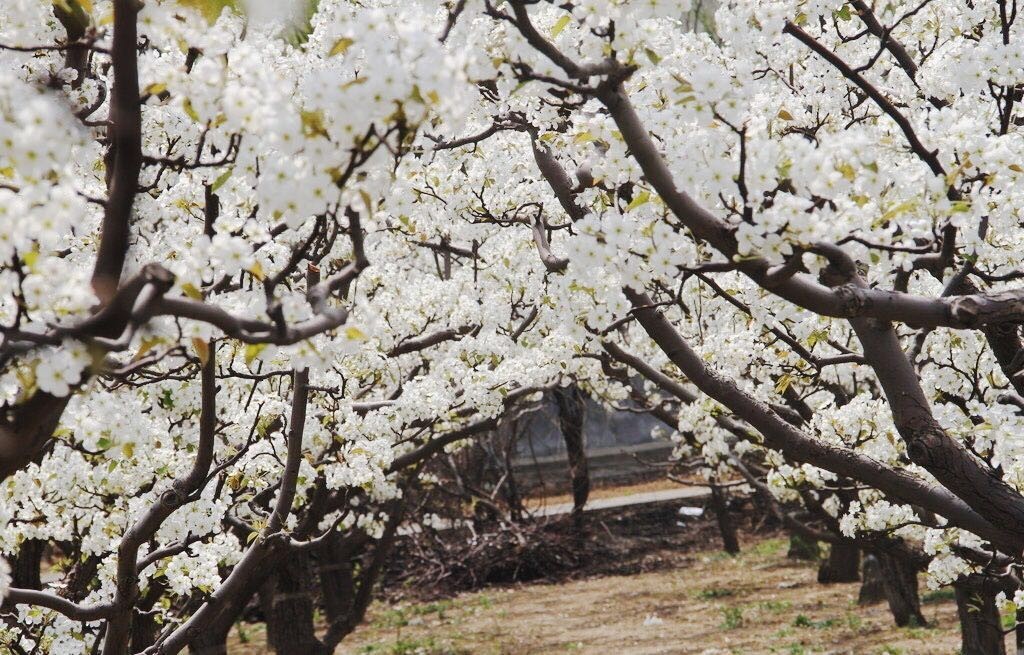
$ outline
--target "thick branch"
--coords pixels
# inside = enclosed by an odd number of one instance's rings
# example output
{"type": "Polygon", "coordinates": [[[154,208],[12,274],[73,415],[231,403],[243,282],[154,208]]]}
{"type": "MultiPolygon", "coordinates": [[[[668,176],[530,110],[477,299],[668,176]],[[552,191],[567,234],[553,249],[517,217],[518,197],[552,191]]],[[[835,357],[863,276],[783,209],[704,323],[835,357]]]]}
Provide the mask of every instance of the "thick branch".
{"type": "Polygon", "coordinates": [[[433,346],[447,341],[456,340],[476,329],[476,326],[465,326],[458,328],[448,328],[433,333],[402,341],[387,352],[389,357],[396,357],[401,355],[420,351],[433,346]]]}
{"type": "Polygon", "coordinates": [[[78,604],[59,596],[47,592],[28,589],[10,588],[4,602],[17,605],[21,604],[38,606],[55,611],[75,621],[93,621],[106,618],[114,612],[113,604],[105,605],[85,606],[78,604]]]}
{"type": "Polygon", "coordinates": [[[195,499],[195,495],[204,485],[212,463],[215,440],[216,418],[216,345],[211,344],[207,361],[203,363],[201,374],[201,411],[199,421],[199,436],[196,457],[188,474],[174,481],[155,504],[126,532],[118,548],[117,585],[114,601],[116,612],[107,625],[104,640],[103,655],[119,655],[126,652],[130,636],[135,603],[139,595],[138,574],[138,552],[141,546],[150,540],[166,519],[180,507],[195,499]]]}
{"type": "Polygon", "coordinates": [[[876,461],[843,448],[822,442],[806,435],[780,417],[762,402],[746,394],[731,381],[723,378],[708,370],[701,359],[688,345],[665,317],[653,307],[650,297],[626,288],[627,297],[633,305],[640,324],[677,367],[702,391],[759,431],[768,447],[781,451],[786,457],[799,462],[805,462],[869,484],[892,497],[916,504],[945,517],[953,524],[975,533],[1008,553],[1017,553],[1020,549],[1021,540],[1015,529],[994,525],[960,499],[942,488],[934,487],[906,472],[894,470],[876,461]]]}
{"type": "Polygon", "coordinates": [[[309,392],[308,370],[294,372],[293,397],[287,437],[287,456],[277,499],[265,526],[239,562],[206,602],[184,623],[145,652],[150,654],[171,655],[177,653],[206,629],[237,596],[243,592],[251,578],[259,574],[262,566],[289,544],[289,537],[281,530],[285,520],[290,513],[295,496],[299,468],[301,463],[305,418],[309,392]]]}
{"type": "Polygon", "coordinates": [[[620,84],[599,88],[598,96],[608,109],[647,180],[677,218],[687,226],[698,239],[706,241],[735,263],[738,269],[761,286],[781,297],[817,314],[840,318],[868,317],[918,326],[972,328],[1001,323],[1024,322],[1024,289],[1014,289],[996,293],[932,298],[885,290],[844,285],[832,289],[819,283],[807,274],[798,274],[777,282],[768,276],[772,266],[762,258],[740,258],[732,228],[677,188],[673,177],[653,140],[644,126],[620,84]]]}
{"type": "Polygon", "coordinates": [[[108,195],[102,226],[101,238],[92,280],[94,290],[102,303],[106,304],[113,296],[118,288],[128,249],[132,209],[142,164],[141,115],[137,61],[137,32],[136,19],[140,4],[137,0],[114,0],[114,31],[111,57],[114,74],[108,133],[110,145],[107,155],[108,195]]]}

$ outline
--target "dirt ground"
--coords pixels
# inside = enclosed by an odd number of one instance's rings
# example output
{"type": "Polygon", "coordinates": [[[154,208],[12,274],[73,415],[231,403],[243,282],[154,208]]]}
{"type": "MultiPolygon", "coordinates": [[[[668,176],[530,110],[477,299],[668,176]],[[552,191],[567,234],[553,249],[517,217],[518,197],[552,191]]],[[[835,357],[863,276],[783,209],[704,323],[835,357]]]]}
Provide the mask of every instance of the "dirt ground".
{"type": "MultiPolygon", "coordinates": [[[[442,591],[444,585],[390,578],[380,599],[372,605],[363,626],[343,642],[339,652],[354,655],[540,655],[562,653],[609,655],[677,654],[682,655],[782,654],[795,655],[952,655],[959,652],[959,631],[951,589],[930,592],[922,586],[923,611],[929,627],[896,628],[885,603],[864,608],[856,605],[859,583],[822,585],[816,582],[817,564],[786,559],[788,541],[777,532],[757,528],[750,509],[740,511],[742,553],[735,558],[717,550],[718,532],[709,516],[682,524],[675,522],[676,503],[591,514],[592,539],[612,547],[592,550],[582,566],[530,583],[503,583],[468,592],[442,591]]],[[[240,624],[228,645],[231,655],[265,655],[263,627],[259,624],[240,624]]],[[[619,493],[651,490],[652,483],[618,487],[619,493]]]]}
{"type": "MultiPolygon", "coordinates": [[[[959,640],[955,606],[949,592],[922,593],[925,615],[931,627],[895,628],[884,604],[864,608],[856,606],[857,584],[819,585],[814,564],[787,561],[785,540],[748,540],[740,557],[731,557],[715,551],[691,552],[674,568],[627,576],[604,576],[553,584],[527,584],[468,593],[433,603],[374,604],[366,623],[342,644],[341,652],[362,655],[536,655],[566,653],[630,655],[663,654],[779,654],[951,655],[958,652],[959,640]]],[[[245,655],[264,654],[256,627],[249,627],[240,641],[236,635],[230,652],[245,655]]]]}

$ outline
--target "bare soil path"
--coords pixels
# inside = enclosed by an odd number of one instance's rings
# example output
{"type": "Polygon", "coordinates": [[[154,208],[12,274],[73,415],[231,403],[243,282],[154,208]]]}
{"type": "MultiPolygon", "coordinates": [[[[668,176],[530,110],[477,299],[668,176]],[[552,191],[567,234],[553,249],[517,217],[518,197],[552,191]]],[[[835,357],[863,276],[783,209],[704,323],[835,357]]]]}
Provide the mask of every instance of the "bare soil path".
{"type": "MultiPolygon", "coordinates": [[[[598,577],[557,584],[531,584],[466,593],[449,600],[431,603],[376,604],[366,624],[344,643],[342,652],[364,655],[535,655],[570,653],[629,655],[677,654],[681,655],[774,654],[952,655],[960,645],[955,606],[949,593],[923,591],[925,616],[933,625],[927,628],[895,628],[884,604],[865,608],[856,606],[857,584],[819,585],[814,564],[794,563],[785,558],[786,542],[779,539],[744,542],[744,553],[734,558],[712,551],[694,552],[677,568],[627,576],[598,577]]],[[[252,655],[263,651],[250,647],[236,651],[252,655]]]]}

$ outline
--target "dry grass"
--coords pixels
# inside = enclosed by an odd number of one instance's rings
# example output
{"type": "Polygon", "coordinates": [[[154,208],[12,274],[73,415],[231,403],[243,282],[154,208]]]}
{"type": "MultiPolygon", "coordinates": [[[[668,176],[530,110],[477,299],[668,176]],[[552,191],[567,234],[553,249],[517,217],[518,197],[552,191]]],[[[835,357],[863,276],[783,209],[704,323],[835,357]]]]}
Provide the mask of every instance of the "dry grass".
{"type": "MultiPolygon", "coordinates": [[[[679,568],[629,576],[598,577],[555,585],[537,584],[467,593],[442,602],[374,606],[367,623],[343,644],[342,652],[363,655],[537,655],[559,653],[585,653],[625,655],[657,654],[788,654],[943,655],[956,653],[959,643],[955,606],[946,594],[926,596],[925,614],[932,628],[895,628],[884,604],[865,608],[856,606],[857,584],[818,585],[814,565],[790,562],[785,558],[786,542],[773,539],[745,544],[745,552],[734,559],[716,552],[696,552],[679,568]]],[[[254,655],[265,652],[253,642],[244,647],[236,641],[232,653],[254,655]]]]}

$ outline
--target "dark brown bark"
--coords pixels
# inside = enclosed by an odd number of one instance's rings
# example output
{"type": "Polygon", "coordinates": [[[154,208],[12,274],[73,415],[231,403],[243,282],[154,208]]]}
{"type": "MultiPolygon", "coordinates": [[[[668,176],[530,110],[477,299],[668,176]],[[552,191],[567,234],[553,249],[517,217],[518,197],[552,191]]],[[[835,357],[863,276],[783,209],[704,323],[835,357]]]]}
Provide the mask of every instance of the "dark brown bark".
{"type": "Polygon", "coordinates": [[[152,538],[163,523],[174,511],[194,499],[196,493],[202,489],[213,460],[217,422],[216,389],[216,343],[210,343],[206,360],[201,367],[201,406],[199,425],[198,445],[192,467],[186,476],[175,480],[154,505],[149,508],[125,533],[118,547],[117,558],[117,586],[114,600],[115,614],[107,624],[103,645],[103,655],[121,655],[127,651],[132,630],[134,606],[139,596],[138,553],[141,546],[152,538]]]}
{"type": "MultiPolygon", "coordinates": [[[[915,461],[926,468],[977,512],[1012,537],[1007,552],[1018,552],[1024,539],[1024,506],[1024,499],[971,457],[942,431],[933,420],[920,412],[929,406],[918,397],[919,383],[914,375],[909,379],[891,365],[892,358],[907,360],[898,343],[880,334],[873,340],[868,328],[876,325],[884,332],[893,332],[885,321],[900,320],[918,325],[980,326],[990,321],[995,313],[1007,310],[1012,314],[1020,310],[1019,300],[1004,292],[987,299],[980,296],[966,296],[926,299],[869,288],[851,281],[832,288],[796,275],[768,283],[769,265],[761,260],[744,260],[737,264],[742,272],[781,297],[820,314],[850,318],[871,316],[879,321],[862,318],[851,320],[867,352],[874,347],[877,358],[872,367],[879,373],[896,421],[915,461]]],[[[599,97],[609,110],[646,176],[675,215],[690,227],[697,237],[708,241],[729,258],[736,253],[735,237],[721,221],[676,188],[675,181],[620,85],[602,90],[599,97]]]]}
{"type": "Polygon", "coordinates": [[[203,630],[196,631],[187,642],[189,655],[229,655],[227,648],[227,638],[232,628],[241,618],[244,611],[250,600],[257,592],[270,572],[275,568],[283,550],[279,550],[264,560],[262,568],[244,581],[221,608],[219,614],[207,623],[203,630]]]}
{"type": "Polygon", "coordinates": [[[266,525],[230,573],[204,604],[160,643],[154,652],[163,655],[171,655],[177,653],[225,615],[235,611],[239,597],[255,592],[265,579],[265,575],[287,549],[290,537],[281,531],[284,520],[290,514],[295,495],[297,477],[302,455],[305,418],[309,392],[307,370],[293,372],[292,404],[288,425],[287,442],[288,446],[287,457],[281,480],[280,490],[266,525]],[[256,587],[249,591],[255,581],[256,587]]]}
{"type": "MultiPolygon", "coordinates": [[[[1024,497],[1004,481],[997,472],[968,452],[963,445],[948,435],[934,418],[916,373],[903,350],[891,324],[865,319],[851,319],[851,323],[864,349],[864,354],[883,388],[896,427],[906,444],[910,459],[930,472],[938,481],[991,523],[1012,534],[1017,544],[1024,543],[1024,497]]],[[[1007,552],[1020,552],[1018,547],[1007,552]]]]}
{"type": "Polygon", "coordinates": [[[373,599],[373,590],[381,574],[385,562],[390,555],[394,546],[397,530],[405,514],[406,504],[404,499],[389,503],[385,508],[389,515],[383,534],[376,541],[369,553],[364,552],[364,541],[358,540],[346,543],[342,541],[339,550],[334,550],[335,562],[343,566],[336,570],[343,578],[333,578],[341,581],[345,584],[341,589],[335,590],[338,594],[334,601],[335,611],[344,612],[338,614],[337,619],[332,620],[322,641],[328,652],[333,652],[337,645],[363,621],[367,610],[373,599]],[[361,562],[357,576],[345,578],[356,569],[351,566],[352,558],[361,552],[361,562]],[[343,594],[349,594],[351,601],[345,599],[343,594]],[[351,567],[346,570],[346,563],[351,567]]]}
{"type": "Polygon", "coordinates": [[[80,88],[86,74],[89,52],[89,47],[85,44],[79,43],[86,35],[86,31],[90,24],[91,18],[76,1],[68,3],[54,3],[53,8],[53,13],[65,29],[68,47],[65,53],[65,68],[77,71],[77,78],[71,82],[72,88],[76,89],[80,88]]]}
{"type": "Polygon", "coordinates": [[[723,545],[723,551],[734,555],[740,553],[740,548],[736,526],[728,507],[729,498],[724,489],[718,485],[713,483],[709,486],[711,491],[710,504],[715,515],[723,545]]]}
{"type": "Polygon", "coordinates": [[[921,612],[916,569],[901,558],[888,553],[880,552],[877,555],[879,561],[886,597],[896,625],[902,627],[910,625],[926,626],[927,622],[921,612]]]}
{"type": "Polygon", "coordinates": [[[229,655],[227,648],[227,640],[231,630],[232,624],[222,625],[212,624],[205,632],[188,643],[188,651],[189,655],[229,655]]]}
{"type": "Polygon", "coordinates": [[[348,620],[354,611],[355,584],[353,564],[351,560],[352,552],[351,544],[346,544],[341,533],[333,533],[319,549],[319,562],[318,573],[326,617],[330,623],[343,622],[348,620]]]}
{"type": "Polygon", "coordinates": [[[787,553],[787,558],[792,559],[806,561],[817,561],[820,557],[820,546],[818,542],[804,537],[798,534],[790,534],[789,547],[787,553]]]}
{"type": "Polygon", "coordinates": [[[831,545],[828,557],[822,561],[818,571],[818,582],[822,584],[855,582],[859,580],[860,548],[854,544],[845,542],[836,542],[831,545]]]}
{"type": "Polygon", "coordinates": [[[961,629],[962,646],[960,651],[961,655],[1006,655],[1004,635],[1001,628],[1001,617],[995,602],[995,597],[998,591],[995,585],[977,576],[972,575],[953,584],[961,629]]]}
{"type": "Polygon", "coordinates": [[[42,560],[46,546],[45,540],[27,539],[20,545],[17,555],[10,562],[11,568],[12,586],[25,589],[42,590],[42,585],[40,577],[42,560]]]}
{"type": "Polygon", "coordinates": [[[108,195],[101,230],[100,243],[92,279],[92,285],[102,304],[108,303],[118,289],[128,249],[132,210],[142,164],[141,110],[137,58],[137,15],[141,5],[137,0],[114,0],[113,43],[111,53],[113,76],[108,134],[110,145],[106,155],[108,195]]]}
{"type": "MultiPolygon", "coordinates": [[[[1001,369],[1017,393],[1024,396],[1024,377],[1016,375],[1024,368],[1024,345],[1021,341],[1020,334],[1020,325],[1012,323],[985,326],[981,329],[1001,369]]],[[[965,275],[957,277],[949,290],[952,294],[963,295],[980,293],[979,289],[969,277],[965,275]]],[[[937,277],[941,281],[942,275],[937,277]]]]}
{"type": "Polygon", "coordinates": [[[58,397],[38,390],[30,399],[9,409],[4,416],[0,417],[0,480],[4,479],[24,467],[44,452],[71,397],[58,397]]]}
{"type": "Polygon", "coordinates": [[[578,387],[574,384],[569,386],[556,388],[552,393],[557,405],[560,425],[566,447],[572,488],[573,503],[572,518],[577,532],[583,528],[583,511],[589,495],[590,485],[588,466],[586,458],[584,426],[585,416],[585,397],[578,387]]]}
{"type": "MultiPolygon", "coordinates": [[[[61,591],[60,595],[74,602],[80,602],[87,596],[96,578],[101,559],[98,555],[87,555],[76,564],[69,575],[65,588],[61,591]]],[[[80,558],[80,553],[75,555],[80,558]]]]}
{"type": "Polygon", "coordinates": [[[140,653],[154,644],[160,632],[160,625],[157,621],[158,613],[151,611],[168,590],[164,579],[150,580],[150,586],[146,593],[137,605],[137,612],[132,623],[130,642],[130,652],[135,653],[140,653]]]}
{"type": "Polygon", "coordinates": [[[863,580],[859,592],[858,605],[869,605],[879,603],[886,599],[885,588],[881,564],[877,556],[870,552],[863,558],[863,580]]]}
{"type": "Polygon", "coordinates": [[[277,655],[326,655],[326,648],[315,636],[314,615],[315,602],[312,565],[309,552],[303,550],[293,552],[282,559],[260,589],[260,602],[267,630],[267,643],[277,655]]]}
{"type": "MultiPolygon", "coordinates": [[[[735,262],[738,270],[769,291],[799,306],[821,315],[841,318],[868,317],[923,326],[965,328],[997,323],[1019,323],[1024,317],[1024,290],[1018,289],[998,293],[932,298],[887,290],[846,285],[831,289],[800,273],[789,276],[771,276],[772,266],[763,258],[744,258],[735,262]]],[[[596,95],[607,108],[646,178],[671,211],[698,239],[709,243],[731,261],[738,251],[734,230],[678,188],[676,182],[649,133],[637,114],[620,83],[602,85],[596,95]]]]}
{"type": "Polygon", "coordinates": [[[945,517],[953,523],[966,528],[1009,552],[1017,552],[1021,540],[1013,527],[991,523],[962,500],[948,491],[931,485],[908,473],[890,468],[850,450],[820,441],[805,434],[776,414],[770,407],[742,391],[732,382],[707,369],[704,362],[690,347],[664,315],[655,309],[648,295],[626,288],[625,292],[634,308],[634,313],[643,328],[669,358],[700,390],[729,409],[735,416],[760,432],[767,446],[779,450],[790,460],[814,464],[843,476],[868,483],[892,497],[916,504],[945,517]]]}

